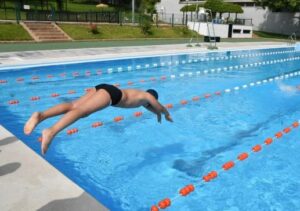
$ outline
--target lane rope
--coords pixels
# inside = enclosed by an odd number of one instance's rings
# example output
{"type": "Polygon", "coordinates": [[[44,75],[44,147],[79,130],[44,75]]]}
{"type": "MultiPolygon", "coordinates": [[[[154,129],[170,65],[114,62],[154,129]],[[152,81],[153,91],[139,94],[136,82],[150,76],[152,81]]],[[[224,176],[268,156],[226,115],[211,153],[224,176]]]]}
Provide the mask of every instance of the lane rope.
{"type": "MultiPolygon", "coordinates": [[[[129,87],[133,85],[138,83],[153,82],[163,82],[169,79],[174,80],[179,78],[180,79],[186,77],[192,77],[194,76],[199,77],[203,75],[205,75],[209,73],[222,72],[222,71],[227,72],[236,71],[234,70],[244,69],[252,67],[256,67],[265,65],[269,65],[286,62],[300,60],[300,55],[299,57],[295,57],[284,59],[267,61],[255,63],[246,64],[242,65],[231,66],[220,68],[214,68],[201,71],[191,72],[185,72],[177,74],[172,74],[168,76],[164,75],[160,76],[159,78],[155,77],[151,77],[148,79],[139,79],[136,81],[129,81],[125,86],[127,85],[129,87]]],[[[42,99],[45,99],[54,98],[67,95],[74,94],[79,91],[73,90],[68,90],[70,91],[64,93],[58,94],[60,93],[55,93],[49,94],[45,96],[33,96],[29,98],[29,102],[33,102],[38,101],[42,99]]],[[[121,87],[121,83],[115,83],[113,84],[117,87],[121,87]]],[[[8,102],[15,100],[19,102],[15,104],[18,104],[22,101],[19,99],[13,99],[8,102]]],[[[88,91],[92,88],[85,88],[85,91],[88,91]]],[[[13,104],[8,103],[12,106],[13,104]]]]}
{"type": "MultiPolygon", "coordinates": [[[[110,67],[105,70],[99,69],[93,74],[89,69],[84,72],[75,71],[69,74],[75,79],[80,76],[87,76],[85,77],[98,76],[104,74],[127,72],[141,70],[146,70],[152,68],[158,68],[168,66],[177,66],[181,64],[188,64],[204,62],[213,61],[227,60],[231,60],[243,58],[249,58],[261,56],[278,55],[292,53],[298,53],[294,50],[284,50],[286,51],[280,50],[282,51],[276,51],[261,53],[253,53],[237,55],[229,56],[220,56],[203,58],[203,55],[199,54],[198,56],[193,55],[194,59],[183,60],[181,61],[179,60],[166,62],[156,63],[155,62],[151,64],[149,63],[144,65],[140,64],[135,65],[135,67],[131,66],[123,67],[118,67],[116,68],[110,67]]],[[[59,76],[55,76],[51,74],[42,77],[37,75],[31,76],[31,82],[38,82],[41,78],[45,78],[50,79],[59,77],[66,78],[68,73],[64,72],[57,75],[59,76]]],[[[26,81],[24,76],[23,76],[17,78],[15,82],[21,84],[26,81]]],[[[0,79],[0,85],[9,83],[8,79],[0,79]]]]}
{"type": "MultiPolygon", "coordinates": [[[[242,90],[246,90],[246,89],[270,83],[281,80],[284,80],[292,77],[299,76],[300,76],[300,71],[297,71],[297,72],[284,75],[285,76],[278,76],[267,79],[260,81],[253,82],[248,85],[246,84],[242,86],[241,87],[237,86],[232,89],[226,89],[223,91],[217,91],[213,93],[210,93],[204,94],[200,96],[195,96],[190,100],[185,100],[187,99],[180,100],[178,104],[174,104],[170,103],[164,106],[168,109],[172,109],[176,106],[184,106],[189,104],[193,102],[198,102],[202,99],[206,99],[206,100],[210,99],[214,97],[219,97],[224,95],[225,94],[234,93],[238,93],[242,90]]],[[[92,128],[96,128],[111,124],[112,123],[118,123],[123,121],[126,119],[134,118],[135,119],[140,118],[145,114],[141,111],[136,111],[132,115],[125,118],[124,116],[115,116],[111,122],[107,122],[105,123],[101,121],[98,121],[94,122],[90,125],[85,126],[79,129],[75,127],[76,128],[70,128],[66,130],[67,135],[72,135],[79,132],[79,131],[83,131],[88,130],[92,128]]],[[[300,90],[300,86],[296,86],[296,88],[300,90]]]]}
{"type": "Polygon", "coordinates": [[[202,180],[195,184],[189,184],[179,189],[178,193],[175,197],[171,198],[166,198],[161,200],[156,204],[151,206],[150,210],[153,211],[158,211],[161,209],[165,209],[171,206],[175,201],[187,196],[201,186],[206,184],[215,179],[221,174],[233,168],[237,164],[242,162],[250,157],[250,155],[253,155],[259,152],[265,147],[273,143],[273,142],[282,138],[287,134],[294,130],[295,129],[299,128],[299,124],[300,120],[296,121],[291,125],[276,133],[271,137],[266,138],[263,143],[259,144],[256,145],[251,148],[250,152],[243,152],[239,154],[235,160],[231,160],[223,164],[221,168],[217,170],[213,170],[208,173],[207,174],[202,176],[202,180]]]}

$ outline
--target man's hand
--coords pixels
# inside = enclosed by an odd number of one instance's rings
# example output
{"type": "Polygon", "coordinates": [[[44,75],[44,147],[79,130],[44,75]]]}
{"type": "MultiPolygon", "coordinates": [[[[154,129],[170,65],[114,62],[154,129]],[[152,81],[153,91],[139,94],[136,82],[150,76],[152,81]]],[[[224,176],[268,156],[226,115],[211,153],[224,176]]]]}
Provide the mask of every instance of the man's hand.
{"type": "Polygon", "coordinates": [[[168,114],[169,115],[165,115],[165,119],[170,122],[174,122],[173,121],[170,115],[168,114]]]}

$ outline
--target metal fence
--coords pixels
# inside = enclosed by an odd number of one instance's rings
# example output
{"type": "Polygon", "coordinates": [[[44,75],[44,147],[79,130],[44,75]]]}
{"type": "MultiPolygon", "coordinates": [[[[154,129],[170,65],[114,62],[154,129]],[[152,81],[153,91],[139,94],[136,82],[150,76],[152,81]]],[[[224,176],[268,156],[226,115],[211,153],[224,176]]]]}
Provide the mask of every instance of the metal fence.
{"type": "Polygon", "coordinates": [[[236,18],[232,21],[230,18],[224,19],[216,19],[211,20],[211,18],[197,13],[189,13],[191,12],[174,14],[162,13],[154,14],[151,16],[146,17],[144,14],[135,13],[133,18],[132,14],[118,11],[86,12],[55,11],[53,8],[51,11],[39,10],[26,10],[21,11],[20,9],[12,10],[7,10],[2,12],[0,8],[0,19],[9,20],[16,20],[45,21],[55,21],[76,22],[80,22],[117,23],[121,24],[126,23],[132,23],[133,20],[137,24],[142,22],[147,19],[152,19],[152,23],[157,25],[160,24],[167,24],[172,26],[177,25],[187,25],[187,22],[192,21],[201,22],[212,21],[216,24],[226,24],[230,23],[242,25],[252,25],[252,19],[240,19],[236,18]]]}
{"type": "Polygon", "coordinates": [[[120,13],[118,12],[66,12],[44,11],[27,11],[26,14],[26,20],[43,21],[56,21],[77,22],[102,22],[115,23],[119,23],[120,21],[120,13]]]}
{"type": "Polygon", "coordinates": [[[156,15],[157,18],[159,23],[163,23],[173,25],[187,25],[187,22],[191,21],[192,22],[204,22],[208,21],[209,22],[213,22],[216,24],[230,24],[228,23],[243,25],[252,25],[252,19],[243,19],[235,18],[234,20],[228,19],[230,18],[225,19],[221,19],[217,18],[211,19],[211,17],[206,16],[202,14],[194,13],[186,12],[188,13],[174,14],[160,13],[156,15]]]}

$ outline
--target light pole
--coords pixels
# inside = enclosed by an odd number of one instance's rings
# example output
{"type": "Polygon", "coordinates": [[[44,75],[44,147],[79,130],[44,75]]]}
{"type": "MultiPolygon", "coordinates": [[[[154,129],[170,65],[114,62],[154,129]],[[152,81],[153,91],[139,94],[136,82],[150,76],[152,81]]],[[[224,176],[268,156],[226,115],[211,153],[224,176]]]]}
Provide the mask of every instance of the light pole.
{"type": "Polygon", "coordinates": [[[135,22],[135,0],[132,0],[132,24],[136,23],[135,22]]]}

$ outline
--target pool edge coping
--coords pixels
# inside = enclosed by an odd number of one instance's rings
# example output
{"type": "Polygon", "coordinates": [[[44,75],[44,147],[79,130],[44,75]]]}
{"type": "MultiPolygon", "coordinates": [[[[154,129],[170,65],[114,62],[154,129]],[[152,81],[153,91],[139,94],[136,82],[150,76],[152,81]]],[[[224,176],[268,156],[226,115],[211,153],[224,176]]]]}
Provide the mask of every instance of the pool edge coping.
{"type": "MultiPolygon", "coordinates": [[[[192,54],[211,53],[219,53],[229,51],[236,52],[234,51],[249,50],[259,50],[271,48],[288,48],[288,47],[292,48],[295,46],[291,46],[286,43],[281,43],[265,44],[269,42],[267,42],[260,46],[253,45],[240,46],[236,47],[234,46],[230,46],[221,47],[221,49],[214,50],[202,49],[200,48],[196,49],[194,48],[178,49],[176,53],[174,51],[173,53],[168,50],[159,50],[160,54],[156,52],[141,56],[140,53],[148,53],[146,52],[136,52],[135,54],[128,56],[119,57],[116,55],[110,55],[109,57],[103,58],[98,57],[91,59],[84,59],[83,56],[78,56],[82,58],[81,59],[77,57],[69,57],[69,60],[64,62],[55,62],[45,63],[41,61],[38,63],[34,63],[22,65],[9,65],[1,67],[0,64],[0,71],[11,70],[15,70],[27,68],[44,67],[60,65],[81,64],[94,62],[109,61],[119,60],[126,59],[143,58],[147,58],[165,56],[188,55],[192,54]],[[244,49],[247,48],[249,49],[244,49]]],[[[129,49],[136,46],[127,46],[118,48],[129,49]]],[[[45,50],[50,52],[61,51],[59,50],[45,50]]],[[[75,49],[66,49],[70,51],[75,49]]],[[[178,46],[183,44],[177,44],[178,46]]],[[[121,54],[127,54],[126,52],[121,54]]],[[[114,47],[108,47],[111,48],[116,48],[114,47]]],[[[89,57],[94,57],[92,56],[86,56],[89,57]]],[[[83,48],[79,50],[84,50],[83,48]]],[[[92,48],[88,48],[89,50],[92,48]]],[[[160,45],[163,46],[165,45],[160,45]]]]}
{"type": "Polygon", "coordinates": [[[15,136],[2,125],[0,125],[0,154],[2,158],[0,161],[1,178],[0,182],[1,188],[0,192],[3,197],[0,198],[0,207],[4,210],[36,210],[40,209],[53,210],[77,210],[92,210],[107,211],[108,209],[88,193],[84,191],[81,187],[72,181],[61,172],[35,152],[22,141],[15,136]]]}

